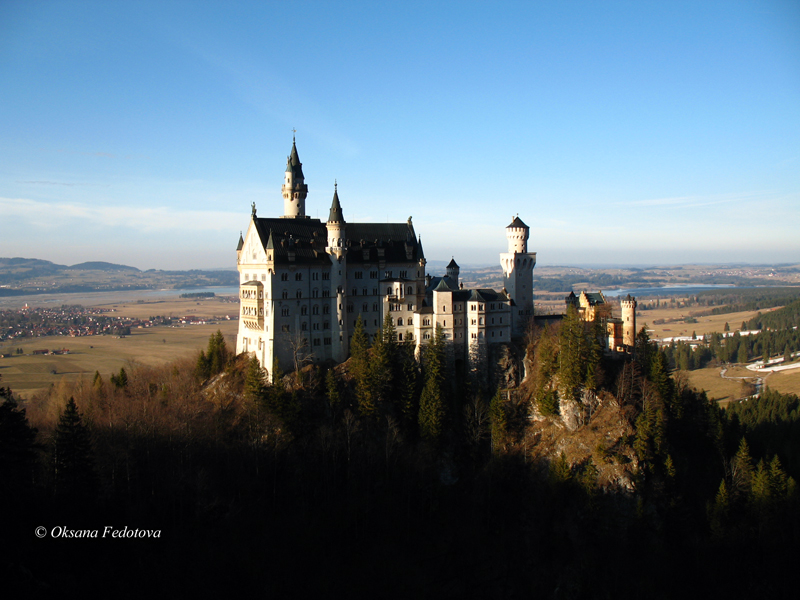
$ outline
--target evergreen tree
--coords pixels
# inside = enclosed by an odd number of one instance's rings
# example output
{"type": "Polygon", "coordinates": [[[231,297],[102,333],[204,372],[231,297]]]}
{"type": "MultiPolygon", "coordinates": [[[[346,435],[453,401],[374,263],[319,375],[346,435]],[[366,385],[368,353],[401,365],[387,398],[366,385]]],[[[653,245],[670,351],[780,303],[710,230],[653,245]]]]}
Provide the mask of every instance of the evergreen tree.
{"type": "Polygon", "coordinates": [[[748,363],[748,355],[747,344],[745,340],[741,340],[739,346],[737,357],[737,363],[748,363]]]}
{"type": "Polygon", "coordinates": [[[733,493],[739,496],[749,497],[751,489],[754,472],[753,463],[746,439],[743,437],[740,442],[739,448],[731,463],[731,473],[732,489],[733,493]]]}
{"type": "Polygon", "coordinates": [[[111,383],[118,389],[123,389],[127,387],[128,381],[128,377],[126,372],[124,368],[121,368],[119,373],[116,375],[111,374],[111,383]]]}
{"type": "Polygon", "coordinates": [[[559,336],[559,379],[562,387],[566,394],[577,400],[579,389],[584,380],[584,370],[586,355],[586,343],[583,324],[577,311],[574,306],[570,305],[567,310],[567,314],[562,321],[559,336]]]}
{"type": "Polygon", "coordinates": [[[491,426],[491,436],[492,450],[496,453],[501,449],[507,434],[507,420],[505,412],[503,399],[499,389],[490,402],[489,414],[491,426]]]}
{"type": "Polygon", "coordinates": [[[244,386],[244,393],[245,399],[252,403],[257,404],[263,402],[267,389],[265,381],[266,375],[257,358],[254,355],[249,358],[246,368],[244,386]]]}
{"type": "Polygon", "coordinates": [[[787,364],[792,361],[792,353],[789,345],[788,342],[785,346],[783,356],[783,362],[787,364]]]}
{"type": "Polygon", "coordinates": [[[96,479],[94,468],[94,461],[90,431],[83,421],[73,397],[70,398],[60,418],[54,434],[54,461],[56,490],[57,494],[74,497],[91,497],[95,491],[96,479]]]}
{"type": "Polygon", "coordinates": [[[433,340],[426,346],[424,363],[425,377],[425,384],[421,395],[418,420],[420,429],[420,435],[424,438],[434,442],[438,441],[443,431],[446,401],[443,386],[444,380],[445,344],[441,327],[437,324],[433,340]]]}
{"type": "Polygon", "coordinates": [[[398,347],[396,337],[396,332],[391,314],[387,312],[381,333],[373,346],[369,366],[369,378],[370,394],[378,408],[385,408],[391,401],[394,395],[395,383],[395,371],[398,355],[398,347]]]}
{"type": "Polygon", "coordinates": [[[370,377],[369,350],[369,341],[360,315],[358,316],[350,344],[350,351],[351,355],[349,369],[355,384],[356,397],[359,413],[363,416],[371,417],[376,415],[376,407],[372,392],[370,377]]]}
{"type": "Polygon", "coordinates": [[[4,493],[8,494],[26,487],[31,483],[36,461],[36,445],[35,441],[37,430],[29,426],[25,409],[20,409],[9,388],[0,388],[0,480],[4,485],[4,493]]]}
{"type": "Polygon", "coordinates": [[[326,394],[330,410],[335,416],[335,414],[339,407],[341,400],[336,377],[333,369],[329,369],[326,374],[325,382],[326,388],[326,394]]]}
{"type": "Polygon", "coordinates": [[[419,381],[419,367],[414,355],[414,346],[411,344],[403,344],[401,347],[402,371],[401,377],[402,377],[400,393],[400,411],[403,417],[404,423],[408,426],[417,420],[419,409],[418,403],[420,394],[418,389],[419,381]]]}

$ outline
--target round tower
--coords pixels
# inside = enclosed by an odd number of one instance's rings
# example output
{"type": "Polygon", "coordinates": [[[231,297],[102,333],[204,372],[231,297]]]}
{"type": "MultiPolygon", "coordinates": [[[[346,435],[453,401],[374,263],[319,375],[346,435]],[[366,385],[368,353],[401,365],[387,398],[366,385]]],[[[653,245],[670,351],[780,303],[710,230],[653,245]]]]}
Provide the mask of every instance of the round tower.
{"type": "Polygon", "coordinates": [[[332,329],[332,358],[337,361],[342,362],[347,359],[348,349],[348,326],[346,309],[347,299],[346,292],[347,280],[346,243],[346,225],[338,196],[338,184],[335,183],[335,189],[328,220],[326,226],[328,239],[326,250],[331,259],[331,274],[330,279],[332,308],[331,314],[336,316],[336,324],[332,329]]]}
{"type": "Polygon", "coordinates": [[[460,268],[451,256],[451,260],[446,269],[446,276],[452,280],[454,286],[458,287],[459,280],[460,268]]]}
{"type": "Polygon", "coordinates": [[[308,192],[308,188],[304,181],[304,176],[302,170],[302,164],[299,159],[294,138],[293,136],[293,144],[291,152],[287,160],[287,165],[285,173],[285,179],[282,189],[282,193],[284,201],[284,218],[307,218],[305,214],[305,202],[308,192]]]}
{"type": "Polygon", "coordinates": [[[506,228],[506,235],[508,242],[508,253],[512,254],[517,253],[527,253],[527,242],[529,238],[529,227],[517,216],[506,228]]]}
{"type": "Polygon", "coordinates": [[[621,319],[623,323],[623,345],[631,347],[635,346],[636,326],[636,317],[635,312],[637,305],[636,299],[629,294],[620,301],[621,309],[621,319]]]}

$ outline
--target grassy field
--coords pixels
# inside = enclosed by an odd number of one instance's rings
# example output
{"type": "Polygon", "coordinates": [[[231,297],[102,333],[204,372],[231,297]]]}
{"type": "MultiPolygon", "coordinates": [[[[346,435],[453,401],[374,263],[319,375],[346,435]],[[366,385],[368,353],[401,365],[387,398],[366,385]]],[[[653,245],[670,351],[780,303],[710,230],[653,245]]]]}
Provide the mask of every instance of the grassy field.
{"type": "Polygon", "coordinates": [[[800,368],[791,370],[776,372],[769,375],[765,378],[765,385],[772,389],[785,394],[792,393],[800,396],[800,368]]]}
{"type": "MultiPolygon", "coordinates": [[[[690,384],[697,389],[706,391],[709,399],[725,402],[741,397],[742,384],[740,380],[731,380],[720,378],[720,368],[714,367],[690,371],[688,373],[690,384]]],[[[736,373],[737,369],[728,370],[727,377],[733,377],[746,376],[750,372],[744,373],[736,373]]]]}
{"type": "Polygon", "coordinates": [[[684,319],[690,316],[690,312],[698,312],[697,308],[660,308],[641,312],[637,312],[637,328],[646,325],[653,331],[653,337],[659,338],[691,335],[695,331],[698,337],[715,332],[723,332],[725,323],[729,323],[731,331],[739,330],[743,321],[748,321],[759,312],[764,313],[778,308],[756,311],[749,311],[732,313],[721,315],[715,315],[696,317],[698,323],[685,323],[684,319]],[[664,324],[654,325],[655,320],[666,320],[664,324]]]}
{"type": "MultiPolygon", "coordinates": [[[[229,348],[234,351],[238,326],[238,320],[221,320],[216,324],[133,329],[130,336],[120,337],[108,336],[22,338],[6,345],[7,349],[22,348],[25,355],[0,358],[1,385],[9,387],[22,398],[28,398],[37,391],[66,379],[70,381],[83,377],[91,378],[97,370],[105,379],[120,369],[137,363],[156,365],[194,354],[206,346],[209,336],[219,329],[224,335],[229,348]],[[69,348],[70,355],[31,355],[34,350],[45,349],[52,350],[69,348]]],[[[184,316],[193,314],[203,316],[238,314],[238,304],[213,301],[172,300],[167,302],[106,305],[124,316],[146,317],[152,315],[184,316]]]]}

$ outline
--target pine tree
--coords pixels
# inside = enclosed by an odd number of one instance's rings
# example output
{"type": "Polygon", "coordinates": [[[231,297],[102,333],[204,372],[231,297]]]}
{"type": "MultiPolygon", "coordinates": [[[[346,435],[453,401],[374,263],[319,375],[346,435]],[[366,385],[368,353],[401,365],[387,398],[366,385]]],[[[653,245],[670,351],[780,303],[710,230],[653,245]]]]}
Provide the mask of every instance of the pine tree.
{"type": "Polygon", "coordinates": [[[28,422],[25,409],[20,409],[9,388],[0,388],[0,479],[4,486],[4,493],[8,494],[28,486],[31,482],[36,460],[36,429],[31,427],[28,422]]]}
{"type": "Polygon", "coordinates": [[[356,397],[359,413],[363,416],[371,417],[376,415],[377,408],[373,397],[370,376],[369,341],[360,315],[358,316],[350,344],[350,357],[349,369],[355,383],[356,397]]]}
{"type": "Polygon", "coordinates": [[[584,380],[584,368],[586,356],[586,343],[583,324],[574,306],[570,305],[567,310],[567,314],[562,321],[559,336],[559,379],[562,387],[569,396],[577,399],[580,387],[584,380]]]}
{"type": "Polygon", "coordinates": [[[398,356],[398,348],[396,338],[396,332],[391,314],[387,312],[381,333],[373,346],[369,366],[369,383],[371,395],[377,407],[385,409],[392,399],[395,385],[395,368],[398,356]]]}
{"type": "Polygon", "coordinates": [[[252,403],[257,404],[263,402],[267,389],[265,381],[266,375],[259,362],[255,356],[251,356],[248,361],[245,374],[244,389],[244,393],[245,399],[252,403]]]}
{"type": "Polygon", "coordinates": [[[751,489],[754,472],[753,463],[746,439],[742,437],[738,450],[731,462],[731,471],[732,489],[733,493],[739,496],[749,497],[751,489]]]}
{"type": "Polygon", "coordinates": [[[96,483],[93,454],[90,431],[84,423],[75,402],[71,396],[60,418],[54,434],[54,459],[56,490],[57,494],[75,497],[90,497],[94,494],[96,483]]]}
{"type": "Polygon", "coordinates": [[[491,401],[489,409],[489,415],[491,426],[491,436],[492,450],[496,453],[501,449],[507,434],[507,420],[505,412],[503,400],[499,390],[494,396],[491,401]]]}
{"type": "Polygon", "coordinates": [[[433,340],[426,346],[424,367],[425,371],[425,384],[421,395],[418,420],[422,437],[431,441],[438,441],[442,433],[444,424],[446,403],[443,390],[445,350],[442,328],[437,324],[433,340]]]}
{"type": "Polygon", "coordinates": [[[748,355],[747,344],[745,340],[741,340],[739,346],[737,357],[737,363],[748,363],[748,355]]]}
{"type": "Polygon", "coordinates": [[[326,374],[325,382],[326,388],[326,394],[329,406],[332,413],[335,414],[341,401],[337,381],[333,369],[329,369],[326,374]]]}

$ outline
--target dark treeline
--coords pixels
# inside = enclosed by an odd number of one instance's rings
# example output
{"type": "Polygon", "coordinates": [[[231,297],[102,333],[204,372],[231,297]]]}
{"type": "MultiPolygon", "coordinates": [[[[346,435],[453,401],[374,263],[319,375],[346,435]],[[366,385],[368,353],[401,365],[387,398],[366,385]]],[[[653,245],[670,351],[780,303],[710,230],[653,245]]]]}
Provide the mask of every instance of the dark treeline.
{"type": "Polygon", "coordinates": [[[448,347],[437,334],[419,361],[391,336],[391,321],[371,346],[359,327],[354,331],[351,360],[338,366],[300,365],[298,371],[267,381],[257,361],[231,355],[221,335],[212,336],[201,356],[162,367],[129,367],[108,380],[100,377],[55,387],[20,406],[6,388],[0,406],[0,463],[9,555],[2,564],[4,587],[13,597],[140,597],[149,590],[179,597],[305,597],[346,593],[352,597],[441,598],[486,597],[620,598],[675,597],[690,590],[700,597],[785,596],[797,592],[790,576],[800,532],[794,479],[797,475],[797,398],[772,394],[727,414],[669,372],[667,358],[640,332],[634,359],[613,361],[598,352],[596,324],[584,324],[570,313],[560,326],[532,332],[527,349],[532,372],[522,387],[509,395],[449,369],[448,347]],[[532,452],[538,440],[563,430],[567,410],[582,416],[571,435],[603,436],[597,425],[613,416],[631,433],[578,462],[559,452],[545,458],[532,452]],[[103,530],[106,525],[162,531],[159,539],[38,539],[35,527],[103,530]],[[600,477],[609,467],[629,469],[634,485],[628,491],[600,477]]]}

